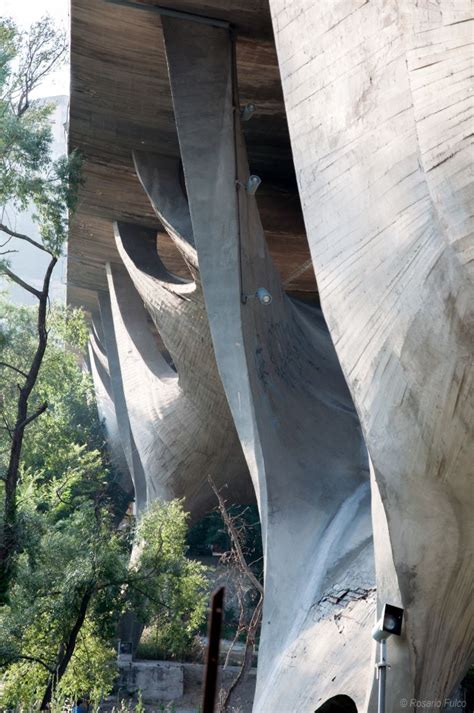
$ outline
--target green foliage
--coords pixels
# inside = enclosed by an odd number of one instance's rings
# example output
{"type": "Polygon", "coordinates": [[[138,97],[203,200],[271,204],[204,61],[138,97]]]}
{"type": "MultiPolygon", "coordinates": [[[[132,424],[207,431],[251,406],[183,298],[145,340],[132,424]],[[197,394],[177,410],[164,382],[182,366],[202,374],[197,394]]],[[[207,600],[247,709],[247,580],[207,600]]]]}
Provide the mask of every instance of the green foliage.
{"type": "Polygon", "coordinates": [[[34,510],[35,499],[30,500],[29,515],[30,536],[28,546],[20,556],[11,604],[0,612],[0,662],[6,671],[3,704],[7,706],[34,705],[42,695],[49,676],[48,668],[54,669],[59,648],[68,638],[85,592],[92,591],[87,617],[66,674],[58,686],[57,693],[72,698],[88,693],[91,700],[99,700],[102,694],[110,692],[114,680],[113,649],[114,628],[121,612],[131,610],[140,616],[144,623],[156,626],[171,655],[178,655],[192,640],[205,615],[207,595],[203,566],[186,558],[186,516],[179,501],[156,505],[142,519],[136,535],[134,564],[128,567],[130,529],[112,530],[107,520],[97,521],[97,508],[85,501],[78,507],[73,507],[74,498],[66,497],[72,508],[68,516],[49,510],[47,516],[34,510]]]}
{"type": "Polygon", "coordinates": [[[53,160],[51,151],[52,147],[51,116],[53,105],[31,100],[31,94],[44,78],[66,58],[67,44],[64,34],[57,30],[50,18],[46,17],[33,24],[28,33],[20,33],[11,20],[0,19],[0,207],[10,204],[21,210],[34,205],[33,219],[37,222],[44,246],[54,254],[59,254],[67,237],[68,211],[73,211],[77,201],[77,190],[81,180],[81,157],[75,151],[69,156],[53,160]]]}
{"type": "Polygon", "coordinates": [[[137,564],[132,566],[130,572],[131,580],[130,602],[143,623],[151,626],[155,633],[155,645],[168,653],[168,658],[180,658],[188,652],[193,643],[194,637],[205,617],[208,594],[208,585],[203,565],[186,557],[187,515],[183,509],[181,501],[176,500],[168,503],[155,502],[141,520],[137,532],[136,549],[138,553],[137,564]],[[142,591],[142,582],[146,582],[146,590],[142,591]]]}
{"type": "Polygon", "coordinates": [[[145,707],[143,703],[141,690],[139,690],[138,695],[137,705],[136,705],[135,709],[136,713],[145,713],[145,707]]]}
{"type": "MultiPolygon", "coordinates": [[[[10,446],[0,451],[2,457],[10,462],[4,478],[2,524],[0,550],[0,605],[8,599],[18,541],[17,503],[18,483],[22,476],[19,466],[25,428],[47,408],[47,401],[43,401],[36,410],[30,408],[40,395],[37,385],[38,373],[42,366],[48,338],[47,318],[46,314],[52,273],[67,236],[68,213],[75,208],[80,177],[80,158],[74,154],[54,161],[52,154],[52,135],[49,123],[51,107],[31,101],[32,93],[48,73],[52,71],[65,56],[67,47],[65,37],[57,31],[50,19],[44,18],[31,26],[29,32],[21,34],[10,20],[0,20],[0,209],[1,213],[0,232],[7,236],[1,247],[5,247],[12,239],[28,242],[51,256],[41,289],[29,284],[10,269],[9,260],[3,256],[16,251],[8,249],[1,253],[0,272],[38,299],[37,324],[33,350],[24,367],[14,361],[3,362],[0,368],[10,370],[22,378],[24,382],[14,385],[19,389],[12,398],[12,387],[7,383],[1,398],[6,402],[3,415],[3,429],[11,440],[10,446]],[[29,207],[34,211],[33,218],[38,224],[40,239],[19,233],[2,221],[12,206],[20,211],[29,207]]],[[[8,334],[2,333],[0,343],[3,352],[8,343],[8,334]]],[[[21,325],[21,319],[15,326],[21,325]]]]}
{"type": "Polygon", "coordinates": [[[116,651],[107,640],[98,636],[93,627],[92,623],[89,618],[81,630],[78,643],[74,655],[60,684],[60,691],[64,691],[70,699],[77,700],[85,691],[92,702],[98,703],[104,694],[111,690],[117,675],[116,664],[116,651]]]}
{"type": "MultiPolygon", "coordinates": [[[[143,631],[136,653],[136,657],[140,660],[163,661],[174,661],[194,663],[204,663],[205,659],[205,648],[198,634],[196,634],[188,645],[177,653],[171,654],[168,647],[168,638],[165,633],[163,637],[159,626],[152,626],[143,631]]],[[[207,622],[203,621],[200,628],[199,633],[205,636],[207,632],[207,622]]],[[[235,626],[230,630],[232,639],[235,630],[235,626]]]]}
{"type": "MultiPolygon", "coordinates": [[[[90,450],[99,450],[103,448],[104,440],[95,405],[91,378],[78,364],[77,353],[83,350],[87,337],[87,327],[81,310],[53,306],[50,311],[49,323],[50,327],[48,346],[35,390],[30,399],[30,410],[34,411],[43,401],[48,403],[48,410],[26,430],[21,472],[34,471],[36,478],[46,479],[64,474],[76,461],[76,452],[70,445],[85,446],[90,450]]],[[[0,297],[0,361],[24,372],[28,370],[36,347],[36,312],[35,308],[17,306],[0,297]]],[[[23,381],[22,375],[4,365],[0,370],[0,412],[3,423],[13,424],[16,414],[18,390],[17,385],[23,381]]],[[[6,468],[9,440],[8,432],[5,427],[0,433],[0,469],[6,468]]]]}
{"type": "MultiPolygon", "coordinates": [[[[10,603],[0,609],[0,665],[6,674],[2,701],[4,706],[34,706],[42,695],[67,643],[86,597],[88,610],[69,664],[55,694],[70,699],[86,693],[94,700],[111,690],[115,674],[113,663],[116,626],[122,613],[130,610],[159,632],[161,643],[176,657],[189,646],[205,615],[207,584],[202,565],[187,558],[187,517],[179,501],[154,505],[142,518],[135,532],[131,519],[122,519],[128,500],[117,484],[117,475],[105,456],[102,430],[96,412],[91,381],[81,367],[76,353],[84,347],[87,331],[84,317],[78,310],[51,307],[50,336],[33,403],[48,402],[48,410],[28,427],[25,435],[18,495],[18,551],[10,603]]],[[[35,345],[35,310],[0,301],[0,322],[3,338],[0,343],[0,360],[26,369],[35,345]]],[[[10,369],[2,369],[2,416],[9,422],[14,416],[17,383],[22,376],[10,369]]],[[[1,451],[8,451],[8,431],[0,431],[1,451]]],[[[1,455],[0,464],[5,466],[5,455],[1,455]]]]}
{"type": "MultiPolygon", "coordinates": [[[[101,584],[126,577],[130,544],[128,532],[117,533],[112,523],[113,513],[124,508],[123,498],[117,499],[116,475],[105,458],[102,429],[98,419],[90,378],[80,367],[76,353],[84,347],[87,330],[81,311],[52,307],[49,342],[32,406],[46,400],[50,407],[26,430],[18,494],[18,533],[19,549],[10,604],[0,610],[0,662],[7,673],[3,697],[8,705],[32,704],[43,692],[51,671],[55,668],[59,649],[67,639],[77,616],[80,604],[92,581],[96,583],[96,596],[89,606],[90,614],[81,630],[74,654],[59,689],[76,696],[78,689],[94,692],[110,689],[112,679],[110,639],[121,607],[120,585],[108,587],[105,607],[101,584]],[[118,610],[113,609],[120,598],[118,610]]],[[[0,319],[3,338],[0,343],[0,360],[22,370],[28,368],[35,345],[35,309],[18,306],[0,300],[0,319]]],[[[8,367],[1,370],[1,415],[7,423],[14,418],[17,384],[23,377],[8,367]]],[[[8,430],[0,431],[1,452],[0,465],[6,468],[9,440],[8,430]]]]}
{"type": "MultiPolygon", "coordinates": [[[[63,702],[75,700],[83,695],[88,690],[91,702],[99,702],[104,692],[110,691],[116,677],[116,660],[115,651],[91,631],[91,626],[89,620],[81,630],[74,655],[57,691],[55,691],[55,701],[59,711],[68,710],[63,702]]],[[[21,661],[8,667],[5,677],[2,698],[4,704],[17,709],[27,705],[29,709],[38,709],[49,673],[39,664],[27,661],[21,661]]],[[[32,635],[38,636],[35,630],[32,635]]]]}

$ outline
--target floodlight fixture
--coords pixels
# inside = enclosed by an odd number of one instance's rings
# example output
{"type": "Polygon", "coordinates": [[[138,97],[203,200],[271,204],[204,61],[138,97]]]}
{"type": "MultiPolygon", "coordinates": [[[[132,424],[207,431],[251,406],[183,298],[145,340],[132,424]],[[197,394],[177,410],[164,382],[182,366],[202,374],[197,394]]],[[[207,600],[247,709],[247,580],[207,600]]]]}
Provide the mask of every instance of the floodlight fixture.
{"type": "Polygon", "coordinates": [[[251,119],[256,109],[255,104],[251,103],[247,103],[241,110],[240,114],[241,118],[241,120],[246,122],[247,121],[251,119]]]}
{"type": "Polygon", "coordinates": [[[250,175],[248,180],[246,184],[246,190],[247,194],[251,195],[255,195],[256,192],[261,183],[261,180],[259,176],[255,175],[250,175]]]}
{"type": "Polygon", "coordinates": [[[264,287],[259,287],[254,294],[247,295],[242,293],[241,298],[242,303],[246,304],[249,299],[257,299],[262,305],[267,306],[271,303],[273,298],[270,292],[264,287]]]}
{"type": "Polygon", "coordinates": [[[386,639],[392,635],[400,636],[402,627],[403,615],[403,609],[389,604],[385,604],[380,618],[372,631],[372,638],[379,642],[386,639]]]}
{"type": "Polygon", "coordinates": [[[269,305],[272,301],[272,296],[269,291],[265,288],[263,287],[259,287],[256,292],[256,296],[262,305],[269,305]]]}

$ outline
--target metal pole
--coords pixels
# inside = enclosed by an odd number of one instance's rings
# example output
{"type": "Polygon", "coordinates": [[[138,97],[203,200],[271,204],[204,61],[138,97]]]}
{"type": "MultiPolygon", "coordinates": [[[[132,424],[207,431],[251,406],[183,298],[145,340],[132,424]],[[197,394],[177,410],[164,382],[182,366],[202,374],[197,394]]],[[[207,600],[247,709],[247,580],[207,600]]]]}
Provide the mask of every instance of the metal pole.
{"type": "Polygon", "coordinates": [[[376,665],[377,669],[378,687],[378,713],[385,713],[386,691],[386,675],[388,666],[387,661],[387,642],[385,638],[379,642],[379,660],[376,665]]]}
{"type": "Polygon", "coordinates": [[[208,634],[208,643],[203,698],[202,713],[213,713],[214,711],[216,694],[221,627],[223,615],[224,587],[222,587],[213,594],[209,621],[208,634]]]}

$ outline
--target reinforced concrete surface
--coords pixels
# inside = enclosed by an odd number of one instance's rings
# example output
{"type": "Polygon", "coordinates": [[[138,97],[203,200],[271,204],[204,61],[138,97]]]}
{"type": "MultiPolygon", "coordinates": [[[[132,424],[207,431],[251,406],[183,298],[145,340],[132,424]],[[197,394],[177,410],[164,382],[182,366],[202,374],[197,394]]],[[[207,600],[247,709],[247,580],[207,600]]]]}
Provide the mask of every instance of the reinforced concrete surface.
{"type": "Polygon", "coordinates": [[[393,711],[400,699],[445,700],[473,660],[474,490],[472,481],[474,457],[473,420],[473,350],[474,338],[472,136],[472,5],[468,2],[355,2],[349,11],[346,3],[301,1],[294,5],[270,0],[296,171],[309,241],[323,308],[337,353],[358,412],[373,466],[374,529],[379,605],[389,600],[402,605],[406,612],[404,661],[394,662],[389,691],[393,711]]]}

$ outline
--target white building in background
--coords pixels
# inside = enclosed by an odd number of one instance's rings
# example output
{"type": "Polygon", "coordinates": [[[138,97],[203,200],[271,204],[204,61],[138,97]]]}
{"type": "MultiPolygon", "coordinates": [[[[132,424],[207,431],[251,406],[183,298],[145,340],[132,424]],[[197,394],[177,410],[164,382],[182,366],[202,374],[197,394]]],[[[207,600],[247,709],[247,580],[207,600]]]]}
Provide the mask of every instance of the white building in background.
{"type": "MultiPolygon", "coordinates": [[[[36,287],[41,287],[46,267],[49,261],[48,255],[23,241],[12,239],[8,247],[19,251],[9,256],[12,270],[26,281],[36,287]]],[[[55,103],[55,108],[51,116],[53,132],[53,157],[57,158],[67,152],[68,97],[64,95],[46,98],[42,101],[55,103]]],[[[38,226],[32,220],[33,209],[23,212],[18,212],[12,207],[6,209],[4,222],[12,229],[39,240],[38,226]]],[[[65,302],[66,294],[66,261],[64,255],[59,261],[53,274],[50,293],[51,299],[65,302]]],[[[36,300],[30,293],[8,280],[2,279],[1,284],[2,288],[6,287],[9,295],[16,304],[35,304],[36,300]]]]}

